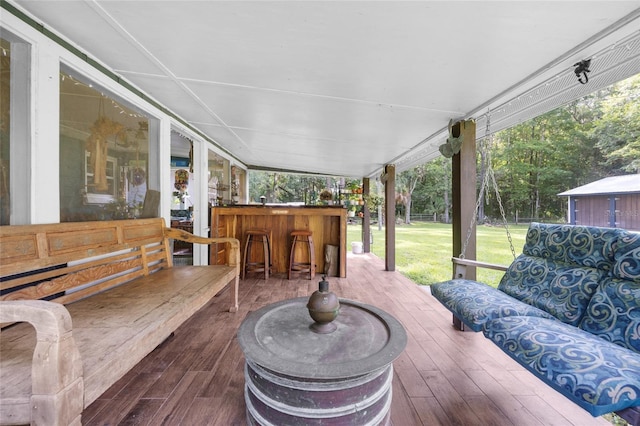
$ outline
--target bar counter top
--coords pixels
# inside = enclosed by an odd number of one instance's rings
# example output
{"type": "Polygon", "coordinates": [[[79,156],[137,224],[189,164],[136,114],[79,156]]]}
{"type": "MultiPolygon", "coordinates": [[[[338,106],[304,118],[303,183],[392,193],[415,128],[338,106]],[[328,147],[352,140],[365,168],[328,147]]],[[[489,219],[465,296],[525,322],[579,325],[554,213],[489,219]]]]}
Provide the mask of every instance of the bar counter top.
{"type": "MultiPolygon", "coordinates": [[[[346,278],[346,225],[347,211],[343,206],[267,205],[247,205],[219,206],[212,208],[211,228],[213,237],[231,237],[239,239],[243,248],[246,240],[245,233],[251,229],[268,229],[271,233],[272,273],[286,273],[288,269],[289,253],[291,241],[290,233],[295,230],[307,230],[313,233],[315,253],[316,274],[323,274],[325,270],[325,245],[338,246],[339,255],[338,264],[338,276],[346,278]]],[[[211,260],[220,262],[220,258],[211,260]]]]}

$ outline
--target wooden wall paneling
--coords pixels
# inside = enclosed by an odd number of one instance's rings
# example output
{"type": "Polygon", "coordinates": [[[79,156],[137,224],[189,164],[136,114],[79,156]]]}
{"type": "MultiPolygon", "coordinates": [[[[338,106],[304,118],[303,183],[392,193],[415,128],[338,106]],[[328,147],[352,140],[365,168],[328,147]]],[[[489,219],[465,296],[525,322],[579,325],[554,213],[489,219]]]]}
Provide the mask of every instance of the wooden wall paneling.
{"type": "MultiPolygon", "coordinates": [[[[236,222],[235,233],[231,234],[227,226],[227,236],[233,236],[241,241],[243,248],[246,240],[244,234],[249,229],[267,229],[271,231],[272,256],[273,273],[286,273],[288,269],[289,254],[291,242],[290,233],[294,230],[310,230],[313,234],[316,257],[316,272],[324,273],[324,247],[328,244],[334,245],[340,248],[339,264],[340,276],[346,276],[346,209],[338,207],[318,208],[271,206],[264,207],[241,206],[237,207],[212,208],[212,222],[227,223],[233,218],[236,222]]],[[[260,251],[256,250],[252,259],[257,262],[260,251]]],[[[301,257],[307,254],[299,247],[301,257]]]]}

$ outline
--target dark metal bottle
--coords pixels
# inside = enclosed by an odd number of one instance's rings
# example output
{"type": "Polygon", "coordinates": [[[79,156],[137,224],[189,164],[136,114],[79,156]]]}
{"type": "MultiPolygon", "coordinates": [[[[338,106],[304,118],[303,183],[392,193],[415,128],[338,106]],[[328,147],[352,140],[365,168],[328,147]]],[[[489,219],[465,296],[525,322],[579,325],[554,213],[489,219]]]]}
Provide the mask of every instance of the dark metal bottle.
{"type": "Polygon", "coordinates": [[[329,291],[329,283],[323,275],[323,279],[319,283],[319,289],[310,296],[307,306],[311,318],[315,321],[310,327],[312,331],[321,334],[326,334],[335,331],[338,327],[332,322],[338,315],[340,306],[338,297],[333,292],[329,291]]]}

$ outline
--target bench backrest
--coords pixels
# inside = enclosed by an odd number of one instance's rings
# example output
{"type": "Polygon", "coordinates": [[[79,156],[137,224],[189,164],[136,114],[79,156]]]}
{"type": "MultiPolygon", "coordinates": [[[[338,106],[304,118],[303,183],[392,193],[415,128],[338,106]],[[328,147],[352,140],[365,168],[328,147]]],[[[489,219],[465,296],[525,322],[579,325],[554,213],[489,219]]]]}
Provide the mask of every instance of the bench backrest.
{"type": "Polygon", "coordinates": [[[566,323],[577,326],[585,313],[590,300],[597,288],[612,272],[615,262],[615,245],[623,230],[609,228],[532,223],[527,233],[523,252],[510,266],[501,281],[498,288],[511,296],[545,311],[566,323]]]}
{"type": "Polygon", "coordinates": [[[173,266],[169,243],[164,235],[165,223],[162,218],[147,219],[10,226],[0,227],[0,300],[35,299],[51,300],[66,304],[113,287],[140,276],[146,275],[158,269],[173,266]]]}
{"type": "Polygon", "coordinates": [[[615,261],[611,273],[599,286],[591,299],[586,311],[585,315],[580,324],[580,328],[614,343],[640,353],[640,233],[622,231],[619,236],[614,247],[615,261]]]}

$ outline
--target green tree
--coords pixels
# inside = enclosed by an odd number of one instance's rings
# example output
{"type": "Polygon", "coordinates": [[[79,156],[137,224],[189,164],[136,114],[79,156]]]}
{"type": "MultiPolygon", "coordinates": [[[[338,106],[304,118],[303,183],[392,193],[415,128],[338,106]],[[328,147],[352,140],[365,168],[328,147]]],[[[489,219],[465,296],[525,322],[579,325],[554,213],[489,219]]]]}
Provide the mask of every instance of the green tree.
{"type": "MultiPolygon", "coordinates": [[[[510,216],[518,215],[539,220],[565,217],[566,201],[556,195],[566,190],[612,175],[636,172],[640,170],[640,88],[640,77],[636,76],[521,124],[496,134],[493,152],[493,165],[504,203],[510,216]]],[[[495,197],[488,195],[487,215],[497,217],[498,213],[495,197]]]]}
{"type": "Polygon", "coordinates": [[[326,186],[325,178],[315,176],[297,175],[284,173],[253,171],[249,171],[249,194],[250,202],[259,202],[261,196],[265,196],[268,203],[303,202],[307,204],[316,204],[321,190],[326,186]]]}
{"type": "Polygon", "coordinates": [[[412,193],[412,204],[411,211],[431,215],[436,215],[443,221],[448,222],[450,205],[449,198],[451,175],[451,160],[440,157],[432,161],[423,165],[423,178],[412,193]]]}
{"type": "MultiPolygon", "coordinates": [[[[535,219],[555,219],[564,217],[565,200],[557,196],[557,193],[600,178],[599,165],[601,157],[592,134],[593,123],[597,117],[597,108],[593,107],[599,103],[599,95],[594,95],[560,108],[496,134],[493,156],[493,165],[503,201],[510,219],[517,216],[535,219]]],[[[488,195],[488,215],[496,217],[499,212],[494,196],[488,195]]]]}
{"type": "Polygon", "coordinates": [[[602,116],[596,121],[593,134],[597,141],[596,145],[603,153],[603,163],[609,175],[617,175],[629,173],[640,173],[640,75],[636,75],[615,85],[609,96],[602,100],[601,104],[602,116]]]}
{"type": "Polygon", "coordinates": [[[418,185],[423,181],[425,173],[425,164],[414,167],[413,169],[403,171],[396,176],[396,205],[402,206],[404,211],[404,221],[407,225],[411,223],[410,217],[412,205],[412,195],[418,185]]]}

